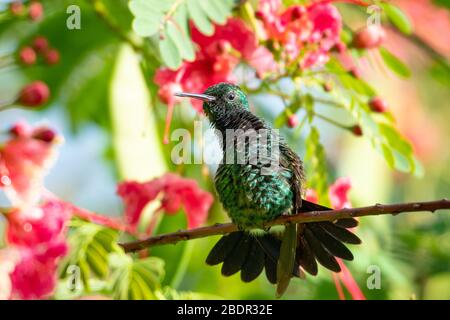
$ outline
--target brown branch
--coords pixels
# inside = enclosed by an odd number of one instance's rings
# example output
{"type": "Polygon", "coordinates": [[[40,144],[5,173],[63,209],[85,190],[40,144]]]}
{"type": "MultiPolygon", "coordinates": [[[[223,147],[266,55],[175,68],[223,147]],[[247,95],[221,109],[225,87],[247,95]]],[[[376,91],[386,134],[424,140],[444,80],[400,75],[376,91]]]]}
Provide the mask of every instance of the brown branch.
{"type": "MultiPolygon", "coordinates": [[[[323,221],[333,221],[338,219],[356,217],[389,214],[396,215],[400,213],[407,212],[429,211],[432,212],[443,209],[450,209],[450,201],[445,199],[435,201],[393,204],[387,205],[377,204],[373,206],[346,209],[323,211],[314,211],[301,213],[294,215],[284,215],[265,225],[267,227],[278,225],[287,225],[293,223],[305,223],[323,221]]],[[[181,230],[176,232],[150,237],[146,239],[127,243],[120,244],[126,252],[133,252],[154,246],[168,244],[174,244],[180,241],[184,241],[206,237],[210,236],[226,234],[237,230],[237,227],[231,223],[220,224],[188,230],[181,230]]]]}

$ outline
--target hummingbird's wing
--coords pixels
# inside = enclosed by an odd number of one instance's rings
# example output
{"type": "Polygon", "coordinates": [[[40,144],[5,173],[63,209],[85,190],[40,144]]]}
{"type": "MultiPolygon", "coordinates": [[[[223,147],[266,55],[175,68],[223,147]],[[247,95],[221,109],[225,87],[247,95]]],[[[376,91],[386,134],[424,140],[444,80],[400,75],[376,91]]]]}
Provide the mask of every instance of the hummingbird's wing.
{"type": "MultiPolygon", "coordinates": [[[[294,271],[300,272],[298,264],[296,265],[296,259],[299,235],[298,234],[299,229],[296,223],[285,227],[282,239],[279,258],[277,264],[277,283],[276,296],[277,298],[281,297],[288,287],[291,277],[293,276],[293,270],[295,266],[298,270],[294,271]]],[[[295,213],[301,208],[302,198],[302,184],[304,175],[302,162],[298,155],[284,143],[280,142],[280,166],[290,173],[289,183],[293,192],[293,207],[292,212],[295,213]]]]}
{"type": "Polygon", "coordinates": [[[297,224],[292,224],[285,227],[285,229],[282,240],[281,244],[280,253],[277,265],[277,281],[276,296],[277,298],[281,297],[286,290],[289,284],[290,280],[292,276],[292,271],[294,267],[296,254],[297,242],[297,224]]]}

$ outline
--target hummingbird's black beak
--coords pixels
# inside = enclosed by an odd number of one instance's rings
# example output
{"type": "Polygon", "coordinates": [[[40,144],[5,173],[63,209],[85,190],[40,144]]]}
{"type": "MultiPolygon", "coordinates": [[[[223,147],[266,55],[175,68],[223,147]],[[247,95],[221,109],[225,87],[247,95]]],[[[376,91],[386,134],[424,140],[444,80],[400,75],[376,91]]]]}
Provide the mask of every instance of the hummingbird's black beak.
{"type": "Polygon", "coordinates": [[[200,94],[188,93],[181,92],[179,93],[175,93],[175,96],[182,97],[186,97],[201,100],[207,102],[214,101],[216,98],[213,96],[208,95],[204,94],[200,94]]]}

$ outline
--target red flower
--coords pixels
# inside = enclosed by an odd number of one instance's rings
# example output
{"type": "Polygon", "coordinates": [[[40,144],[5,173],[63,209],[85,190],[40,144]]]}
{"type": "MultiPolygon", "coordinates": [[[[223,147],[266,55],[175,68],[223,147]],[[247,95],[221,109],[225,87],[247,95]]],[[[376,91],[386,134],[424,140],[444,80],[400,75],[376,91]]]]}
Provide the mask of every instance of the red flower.
{"type": "Polygon", "coordinates": [[[205,191],[201,190],[195,180],[184,178],[172,173],[168,173],[163,176],[144,183],[132,181],[127,181],[118,185],[118,193],[122,198],[125,204],[125,215],[128,222],[135,228],[136,228],[143,210],[148,203],[156,199],[158,195],[161,195],[161,209],[168,214],[175,214],[183,206],[187,216],[188,224],[188,228],[194,228],[205,222],[210,207],[213,201],[212,195],[205,191]]]}
{"type": "Polygon", "coordinates": [[[344,177],[336,180],[334,184],[329,187],[329,196],[331,204],[334,209],[350,208],[352,207],[350,201],[348,197],[348,193],[351,188],[351,183],[350,178],[344,177]]]}
{"type": "Polygon", "coordinates": [[[10,200],[15,207],[23,209],[29,208],[35,205],[39,200],[42,190],[43,178],[55,155],[55,145],[54,140],[42,139],[43,137],[48,138],[48,134],[43,135],[43,127],[34,129],[30,128],[24,123],[13,126],[14,137],[5,143],[0,149],[0,187],[3,187],[10,200]]]}

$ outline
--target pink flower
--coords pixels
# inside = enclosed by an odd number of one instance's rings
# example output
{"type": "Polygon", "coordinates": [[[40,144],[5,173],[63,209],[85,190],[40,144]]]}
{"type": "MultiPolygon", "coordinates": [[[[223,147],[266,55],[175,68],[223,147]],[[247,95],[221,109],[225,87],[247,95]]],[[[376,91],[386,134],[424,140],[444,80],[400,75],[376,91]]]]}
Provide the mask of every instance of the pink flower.
{"type": "Polygon", "coordinates": [[[7,215],[8,223],[6,227],[6,235],[9,244],[24,246],[32,246],[45,244],[56,239],[61,239],[65,232],[67,223],[71,215],[71,208],[62,202],[54,200],[49,200],[39,206],[30,208],[25,211],[15,210],[7,215]]]}
{"type": "MultiPolygon", "coordinates": [[[[64,238],[67,223],[71,215],[71,208],[63,202],[55,200],[48,200],[39,206],[30,208],[25,211],[16,210],[7,214],[6,238],[9,245],[9,266],[11,299],[35,299],[44,298],[51,294],[56,284],[58,262],[67,252],[68,248],[64,238]],[[10,266],[14,262],[13,268],[10,266]]],[[[0,282],[5,281],[5,272],[0,272],[0,282]]]]}
{"type": "Polygon", "coordinates": [[[138,223],[141,216],[143,210],[147,204],[151,201],[155,200],[160,191],[162,187],[159,179],[155,179],[151,181],[146,183],[141,183],[134,181],[129,181],[123,182],[118,185],[117,192],[124,202],[125,208],[125,217],[127,222],[134,227],[136,227],[138,223]]]}
{"type": "Polygon", "coordinates": [[[330,186],[329,191],[329,196],[331,204],[334,209],[350,208],[352,207],[350,201],[348,197],[348,193],[351,187],[351,182],[349,177],[343,177],[345,178],[340,178],[335,181],[335,183],[330,186]]]}
{"type": "Polygon", "coordinates": [[[55,153],[55,146],[54,139],[49,139],[49,131],[53,132],[53,137],[56,136],[52,130],[43,127],[32,129],[26,124],[21,123],[14,126],[11,131],[13,137],[0,148],[0,188],[3,187],[7,195],[14,206],[20,208],[30,207],[36,204],[40,197],[43,186],[43,180],[48,168],[52,164],[55,153]]]}
{"type": "Polygon", "coordinates": [[[44,247],[40,246],[34,247],[16,247],[20,255],[20,260],[16,265],[11,275],[12,291],[12,299],[38,299],[47,297],[52,293],[56,285],[57,279],[57,261],[67,253],[68,248],[65,242],[61,241],[53,241],[44,247]]]}
{"type": "Polygon", "coordinates": [[[207,215],[213,201],[212,195],[205,191],[201,190],[195,180],[184,178],[172,173],[168,173],[163,176],[144,183],[132,181],[128,181],[121,183],[118,187],[118,193],[122,198],[125,204],[125,215],[128,221],[135,229],[139,221],[143,209],[149,202],[155,200],[160,194],[161,198],[161,209],[167,214],[174,214],[179,211],[183,206],[187,216],[188,224],[188,228],[194,228],[200,225],[206,221],[207,215]]]}
{"type": "Polygon", "coordinates": [[[281,7],[281,1],[273,0],[261,0],[259,4],[257,15],[261,20],[265,29],[267,38],[278,43],[286,55],[285,59],[289,62],[293,61],[300,57],[300,65],[303,68],[308,68],[325,64],[329,58],[329,52],[332,48],[340,43],[340,34],[342,27],[342,20],[338,10],[334,6],[327,2],[318,2],[310,4],[306,6],[298,5],[292,5],[283,11],[281,7]],[[305,56],[300,56],[303,51],[305,56]]]}

